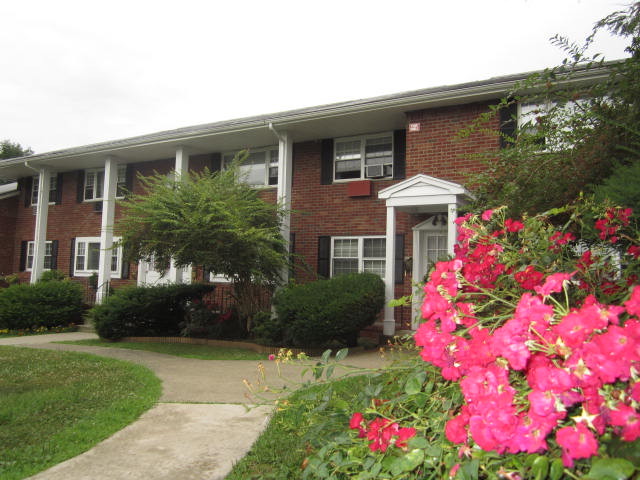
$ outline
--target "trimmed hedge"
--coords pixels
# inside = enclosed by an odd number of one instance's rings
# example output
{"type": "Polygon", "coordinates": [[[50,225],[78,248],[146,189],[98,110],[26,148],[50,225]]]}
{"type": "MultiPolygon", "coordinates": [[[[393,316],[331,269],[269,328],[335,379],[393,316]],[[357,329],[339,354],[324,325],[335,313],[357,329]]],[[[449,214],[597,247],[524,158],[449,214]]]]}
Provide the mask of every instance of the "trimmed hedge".
{"type": "Polygon", "coordinates": [[[214,290],[215,286],[202,284],[177,284],[139,287],[135,286],[119,288],[101,304],[93,307],[89,312],[89,317],[93,323],[99,336],[104,339],[115,340],[129,336],[175,336],[180,334],[181,326],[185,320],[189,301],[201,299],[203,295],[214,290]]]}
{"type": "Polygon", "coordinates": [[[349,346],[356,345],[359,332],[364,328],[374,323],[385,302],[384,282],[378,275],[367,273],[356,273],[289,287],[278,292],[274,300],[277,316],[275,320],[262,320],[256,327],[254,334],[257,338],[272,343],[282,342],[286,346],[307,347],[321,347],[334,344],[349,346]]]}
{"type": "Polygon", "coordinates": [[[33,284],[16,284],[0,290],[0,329],[18,330],[44,327],[48,328],[82,323],[82,315],[84,311],[82,287],[78,284],[70,281],[57,281],[52,280],[33,284]]]}

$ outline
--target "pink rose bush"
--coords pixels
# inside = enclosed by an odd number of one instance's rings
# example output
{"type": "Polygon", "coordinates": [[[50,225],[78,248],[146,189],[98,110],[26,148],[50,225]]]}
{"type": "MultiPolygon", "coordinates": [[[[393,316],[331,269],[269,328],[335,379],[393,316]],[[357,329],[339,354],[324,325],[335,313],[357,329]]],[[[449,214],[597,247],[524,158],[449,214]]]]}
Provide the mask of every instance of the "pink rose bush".
{"type": "MultiPolygon", "coordinates": [[[[424,321],[415,333],[415,342],[423,360],[437,366],[445,379],[459,384],[464,401],[446,424],[445,433],[449,442],[504,454],[546,452],[552,445],[560,448],[564,465],[572,468],[575,460],[589,458],[598,454],[600,436],[614,434],[626,442],[640,438],[640,286],[637,281],[639,242],[630,225],[632,212],[628,209],[608,208],[595,221],[594,236],[600,245],[578,242],[574,231],[557,230],[543,217],[533,217],[522,222],[504,218],[501,209],[488,210],[479,216],[467,215],[458,219],[459,241],[454,258],[435,265],[425,286],[421,313],[424,321]]],[[[566,228],[576,227],[576,223],[567,223],[566,228]]],[[[578,212],[566,210],[576,218],[578,212]]]]}

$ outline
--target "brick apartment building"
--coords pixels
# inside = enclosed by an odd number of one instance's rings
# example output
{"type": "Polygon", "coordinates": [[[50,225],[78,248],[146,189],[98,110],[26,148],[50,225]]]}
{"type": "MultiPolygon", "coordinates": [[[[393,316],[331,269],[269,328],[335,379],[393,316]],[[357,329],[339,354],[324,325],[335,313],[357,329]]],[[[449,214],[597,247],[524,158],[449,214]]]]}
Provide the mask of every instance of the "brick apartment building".
{"type": "MultiPolygon", "coordinates": [[[[36,281],[44,269],[57,269],[84,283],[97,274],[97,302],[106,294],[108,282],[115,287],[130,283],[185,282],[202,279],[202,268],[182,270],[173,267],[163,278],[150,263],[126,264],[119,248],[110,248],[115,240],[112,227],[121,214],[117,201],[122,187],[139,193],[138,174],[163,173],[220,169],[238,150],[249,149],[246,180],[260,190],[264,200],[283,202],[293,212],[282,228],[283,237],[290,239],[290,249],[307,268],[294,271],[298,282],[353,271],[373,271],[384,277],[388,299],[409,294],[413,284],[423,278],[430,262],[453,251],[456,213],[471,197],[463,186],[467,174],[483,167],[472,155],[501,148],[500,128],[513,128],[512,116],[493,119],[487,130],[462,138],[456,134],[506,94],[525,73],[470,83],[428,89],[202,125],[0,161],[0,179],[18,181],[0,188],[0,274],[18,273],[22,281],[36,281]]],[[[384,335],[411,326],[411,309],[385,307],[383,326],[384,335]]],[[[607,72],[591,70],[583,79],[594,82],[607,72]]]]}

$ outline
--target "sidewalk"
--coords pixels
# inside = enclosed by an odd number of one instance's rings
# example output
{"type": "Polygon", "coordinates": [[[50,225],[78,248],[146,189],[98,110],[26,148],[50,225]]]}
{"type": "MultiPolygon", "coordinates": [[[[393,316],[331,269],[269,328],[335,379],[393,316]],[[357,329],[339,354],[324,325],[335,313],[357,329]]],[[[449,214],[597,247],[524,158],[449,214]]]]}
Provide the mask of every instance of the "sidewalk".
{"type": "MultiPolygon", "coordinates": [[[[0,344],[91,353],[146,365],[162,380],[163,390],[159,403],[133,423],[84,454],[64,462],[31,478],[38,480],[117,480],[123,479],[142,480],[222,480],[241,457],[246,453],[265,427],[272,408],[266,405],[247,411],[243,404],[256,401],[248,397],[243,378],[258,388],[261,376],[257,361],[219,361],[191,359],[143,351],[110,348],[57,344],[50,342],[96,338],[96,334],[84,333],[58,334],[2,339],[0,344]]],[[[377,368],[385,364],[376,352],[355,354],[347,358],[344,363],[367,368],[377,368]]],[[[267,383],[271,386],[293,389],[297,385],[278,378],[275,362],[264,361],[263,365],[267,383]]],[[[284,377],[300,381],[301,366],[281,365],[284,377]]]]}

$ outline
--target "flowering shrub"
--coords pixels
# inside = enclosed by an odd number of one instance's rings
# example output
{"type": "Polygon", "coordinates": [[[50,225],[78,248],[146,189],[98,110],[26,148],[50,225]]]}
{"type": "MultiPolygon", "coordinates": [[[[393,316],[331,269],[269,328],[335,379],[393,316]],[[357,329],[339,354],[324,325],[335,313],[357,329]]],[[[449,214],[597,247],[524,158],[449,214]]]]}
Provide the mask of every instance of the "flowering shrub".
{"type": "Polygon", "coordinates": [[[369,407],[350,414],[350,436],[335,439],[309,458],[303,478],[422,478],[491,479],[630,478],[640,472],[636,468],[640,442],[640,286],[638,282],[640,239],[628,209],[606,208],[585,202],[520,220],[505,218],[504,209],[488,210],[479,215],[467,215],[457,220],[459,239],[454,258],[435,264],[424,287],[423,322],[413,336],[422,367],[405,362],[404,368],[391,373],[370,390],[369,407]]]}
{"type": "Polygon", "coordinates": [[[544,216],[527,219],[515,229],[513,220],[503,218],[500,212],[485,211],[481,216],[468,215],[457,220],[460,236],[454,259],[436,264],[426,285],[422,313],[424,320],[414,336],[422,359],[439,367],[445,379],[458,382],[464,397],[464,403],[446,425],[446,438],[454,444],[471,445],[499,453],[546,452],[554,441],[562,450],[562,460],[565,467],[573,467],[575,460],[591,457],[599,453],[599,438],[607,433],[620,436],[625,442],[640,438],[640,383],[637,376],[640,366],[640,286],[636,285],[638,235],[630,226],[631,209],[608,208],[595,223],[599,239],[613,245],[608,248],[588,248],[586,243],[577,244],[575,234],[567,229],[587,233],[581,221],[584,212],[575,207],[561,212],[572,216],[564,230],[556,231],[544,216]],[[601,257],[605,254],[610,258],[620,252],[620,265],[601,257]]]}

